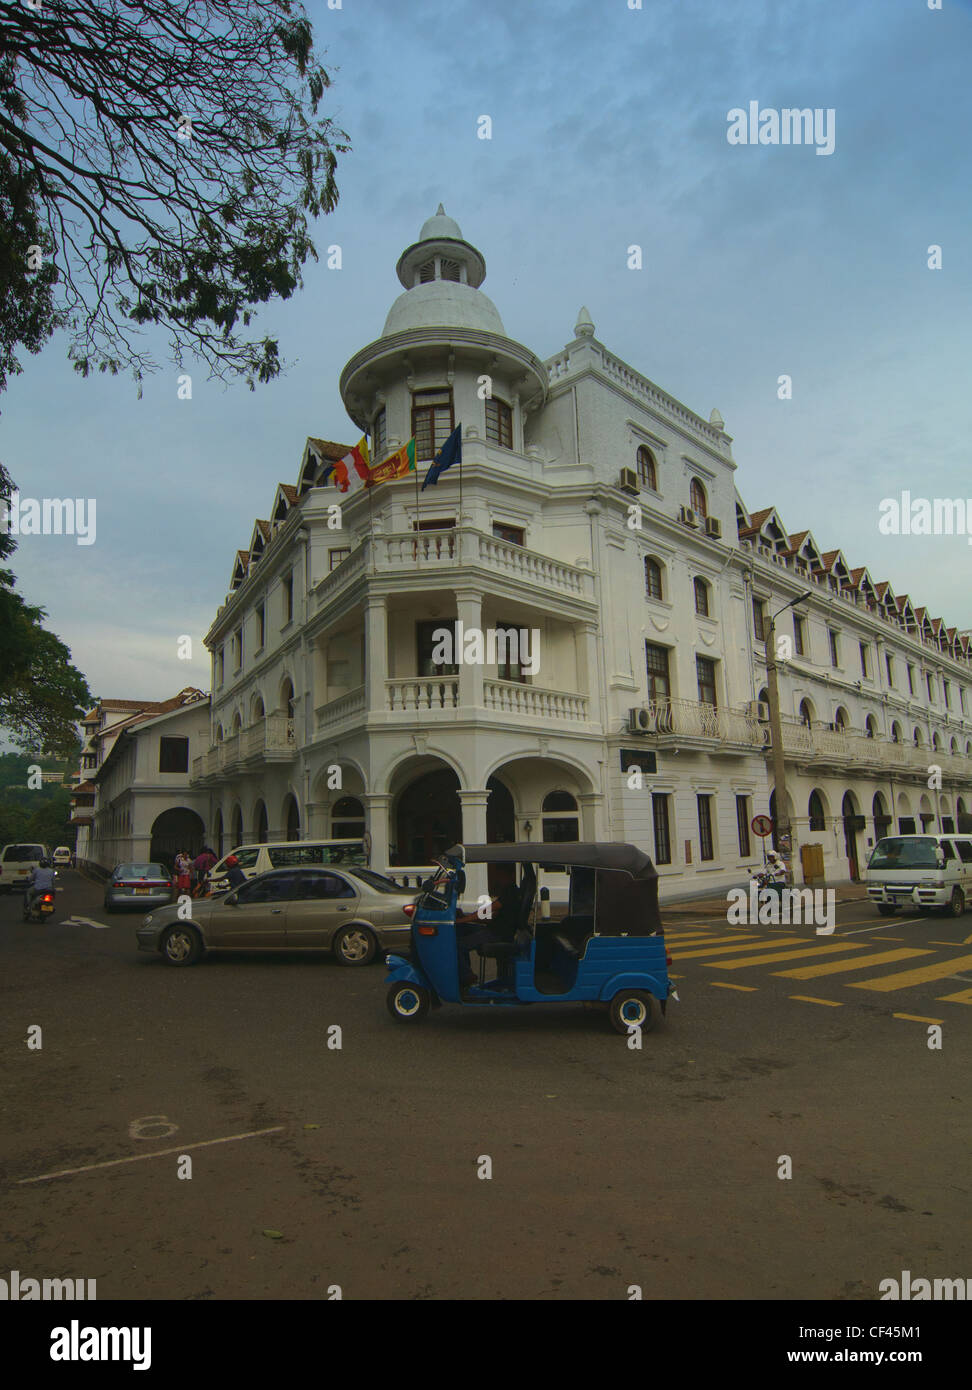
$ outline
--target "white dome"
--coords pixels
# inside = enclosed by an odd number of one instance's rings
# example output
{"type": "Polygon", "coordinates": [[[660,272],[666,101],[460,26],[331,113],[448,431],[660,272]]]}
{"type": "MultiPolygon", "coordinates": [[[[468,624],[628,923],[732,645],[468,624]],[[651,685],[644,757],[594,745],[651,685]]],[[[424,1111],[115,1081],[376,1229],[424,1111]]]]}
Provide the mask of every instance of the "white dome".
{"type": "Polygon", "coordinates": [[[437,212],[423,224],[418,241],[444,238],[462,240],[462,233],[456,221],[445,214],[441,202],[437,212]]]}
{"type": "Polygon", "coordinates": [[[504,325],[494,304],[483,292],[469,285],[453,281],[437,280],[418,285],[406,291],[395,300],[387,316],[382,335],[386,337],[412,329],[436,327],[460,328],[506,336],[504,325]]]}

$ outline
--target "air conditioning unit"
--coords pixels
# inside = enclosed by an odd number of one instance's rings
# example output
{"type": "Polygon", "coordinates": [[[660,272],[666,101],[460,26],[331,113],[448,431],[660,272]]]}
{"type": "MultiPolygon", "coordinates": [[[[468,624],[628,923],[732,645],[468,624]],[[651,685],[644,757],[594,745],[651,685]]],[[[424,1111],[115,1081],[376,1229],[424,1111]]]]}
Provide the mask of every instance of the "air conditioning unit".
{"type": "Polygon", "coordinates": [[[646,707],[633,707],[629,709],[628,724],[628,732],[635,733],[651,733],[656,732],[656,717],[653,711],[646,707]]]}
{"type": "Polygon", "coordinates": [[[713,538],[721,538],[722,532],[721,527],[721,523],[716,517],[707,517],[705,521],[705,534],[713,538]]]}
{"type": "Polygon", "coordinates": [[[693,528],[697,526],[697,516],[693,509],[683,505],[680,507],[679,518],[682,523],[693,528]]]}
{"type": "Polygon", "coordinates": [[[749,715],[761,722],[767,722],[770,717],[769,703],[760,701],[750,701],[747,707],[749,715]]]}
{"type": "Polygon", "coordinates": [[[621,468],[619,475],[619,480],[618,485],[621,490],[636,496],[639,492],[638,476],[634,469],[627,468],[621,468]]]}

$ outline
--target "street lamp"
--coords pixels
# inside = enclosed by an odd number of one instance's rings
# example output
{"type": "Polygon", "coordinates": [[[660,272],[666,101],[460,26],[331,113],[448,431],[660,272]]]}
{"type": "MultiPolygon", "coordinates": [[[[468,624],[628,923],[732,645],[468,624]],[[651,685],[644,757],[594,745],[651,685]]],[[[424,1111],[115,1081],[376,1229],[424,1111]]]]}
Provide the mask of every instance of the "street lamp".
{"type": "Polygon", "coordinates": [[[792,849],[791,826],[787,805],[784,754],[778,682],[778,658],[775,625],[775,620],[781,613],[812,596],[812,591],[807,591],[795,597],[770,616],[766,644],[766,658],[776,813],[776,838],[778,849],[786,867],[788,883],[792,881],[792,849]]]}

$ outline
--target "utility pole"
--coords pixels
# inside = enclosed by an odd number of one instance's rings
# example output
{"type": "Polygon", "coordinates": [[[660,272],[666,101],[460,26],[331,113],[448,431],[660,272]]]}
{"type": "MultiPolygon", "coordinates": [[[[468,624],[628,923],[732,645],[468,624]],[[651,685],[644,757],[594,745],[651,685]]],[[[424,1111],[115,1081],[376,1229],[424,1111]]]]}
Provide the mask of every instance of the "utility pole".
{"type": "Polygon", "coordinates": [[[776,840],[779,852],[786,867],[786,883],[792,883],[792,835],[786,795],[784,751],[778,681],[778,655],[775,622],[779,614],[812,596],[812,591],[806,591],[793,599],[771,615],[766,639],[766,661],[776,814],[776,840]]]}

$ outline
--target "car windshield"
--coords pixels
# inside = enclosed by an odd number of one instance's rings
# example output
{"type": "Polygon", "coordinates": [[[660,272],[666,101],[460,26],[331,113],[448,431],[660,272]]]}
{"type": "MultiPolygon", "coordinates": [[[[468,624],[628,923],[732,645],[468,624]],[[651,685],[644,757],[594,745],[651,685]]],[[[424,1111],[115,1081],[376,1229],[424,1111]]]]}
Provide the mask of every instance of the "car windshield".
{"type": "Polygon", "coordinates": [[[118,879],[133,878],[168,879],[170,875],[160,863],[126,863],[118,866],[113,877],[118,879]]]}
{"type": "Polygon", "coordinates": [[[42,845],[30,844],[15,844],[7,847],[4,852],[4,859],[14,861],[26,861],[46,858],[46,853],[42,845]]]}
{"type": "Polygon", "coordinates": [[[402,896],[409,896],[408,892],[392,880],[370,869],[356,867],[352,870],[354,876],[374,889],[375,891],[402,896]]]}
{"type": "Polygon", "coordinates": [[[930,838],[890,838],[880,840],[873,852],[867,868],[874,870],[915,869],[938,869],[942,865],[937,853],[939,847],[936,841],[930,838]]]}

